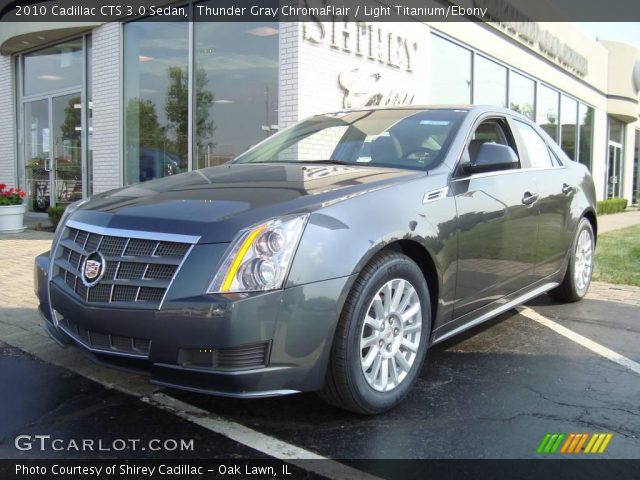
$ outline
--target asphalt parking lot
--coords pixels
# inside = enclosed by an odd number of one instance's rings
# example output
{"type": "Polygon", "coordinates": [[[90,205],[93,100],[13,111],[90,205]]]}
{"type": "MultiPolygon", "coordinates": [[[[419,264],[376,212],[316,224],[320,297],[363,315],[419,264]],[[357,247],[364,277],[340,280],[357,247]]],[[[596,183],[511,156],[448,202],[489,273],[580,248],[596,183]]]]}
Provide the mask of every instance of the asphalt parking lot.
{"type": "MultiPolygon", "coordinates": [[[[526,305],[530,310],[512,310],[459,337],[432,348],[416,387],[399,407],[379,417],[361,417],[329,407],[312,394],[254,400],[218,398],[149,386],[145,378],[92,365],[73,348],[61,349],[42,333],[28,281],[8,282],[7,277],[49,240],[33,235],[32,252],[10,252],[14,262],[5,262],[0,299],[0,385],[9,386],[0,397],[0,458],[43,458],[61,456],[59,452],[38,449],[18,450],[14,444],[16,436],[45,434],[64,439],[82,438],[101,439],[108,446],[115,439],[140,439],[140,445],[149,445],[149,439],[192,441],[193,450],[126,451],[130,458],[321,458],[340,459],[489,458],[541,458],[536,449],[547,432],[606,432],[614,434],[609,446],[598,458],[640,458],[640,369],[640,329],[640,308],[636,290],[612,288],[613,295],[601,295],[605,288],[596,284],[586,300],[576,304],[557,304],[544,295],[526,305]],[[576,335],[571,339],[531,318],[533,312],[576,335]],[[579,343],[580,338],[596,342],[602,351],[596,352],[579,343]],[[612,352],[626,358],[628,362],[612,361],[605,352],[612,352]],[[10,289],[22,291],[23,295],[6,293],[10,289]]],[[[86,452],[66,450],[64,457],[119,458],[121,451],[86,452]]]]}

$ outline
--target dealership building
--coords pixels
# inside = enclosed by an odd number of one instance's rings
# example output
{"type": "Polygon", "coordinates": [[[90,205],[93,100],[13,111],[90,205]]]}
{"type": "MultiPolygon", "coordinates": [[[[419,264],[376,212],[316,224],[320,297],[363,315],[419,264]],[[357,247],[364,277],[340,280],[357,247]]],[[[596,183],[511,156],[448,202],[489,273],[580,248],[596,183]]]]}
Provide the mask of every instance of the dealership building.
{"type": "Polygon", "coordinates": [[[225,162],[276,131],[314,113],[374,105],[423,104],[491,104],[513,108],[540,124],[561,146],[569,157],[588,166],[594,177],[598,198],[623,197],[637,204],[639,132],[640,47],[614,41],[594,40],[572,23],[424,22],[295,22],[253,23],[155,22],[142,19],[126,22],[92,23],[65,22],[3,23],[0,28],[0,182],[27,190],[30,210],[38,211],[121,186],[225,162]]]}

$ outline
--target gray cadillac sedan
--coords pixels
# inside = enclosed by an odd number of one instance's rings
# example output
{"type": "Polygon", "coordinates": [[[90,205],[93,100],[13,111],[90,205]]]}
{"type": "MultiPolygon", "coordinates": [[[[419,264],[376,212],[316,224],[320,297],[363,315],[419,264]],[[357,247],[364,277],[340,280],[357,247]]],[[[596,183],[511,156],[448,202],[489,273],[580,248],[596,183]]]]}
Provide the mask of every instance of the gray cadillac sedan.
{"type": "Polygon", "coordinates": [[[51,250],[35,259],[36,291],[47,331],[62,344],[72,343],[100,363],[148,373],[153,383],[205,393],[241,397],[259,397],[317,390],[331,404],[359,413],[378,414],[398,404],[417,380],[429,347],[545,292],[564,301],[578,301],[586,294],[591,279],[597,228],[593,179],[585,167],[570,160],[545,132],[521,114],[491,106],[410,107],[335,112],[312,117],[261,142],[228,164],[181,174],[100,194],[69,207],[56,232],[51,250]]]}

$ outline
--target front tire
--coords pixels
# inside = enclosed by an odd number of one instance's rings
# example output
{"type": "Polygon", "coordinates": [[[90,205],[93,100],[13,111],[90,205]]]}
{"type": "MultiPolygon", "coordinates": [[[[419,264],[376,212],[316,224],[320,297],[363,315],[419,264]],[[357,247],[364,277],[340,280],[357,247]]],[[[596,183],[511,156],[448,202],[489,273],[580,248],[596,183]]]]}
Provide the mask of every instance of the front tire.
{"type": "Polygon", "coordinates": [[[324,387],[319,393],[324,400],[335,406],[361,414],[378,414],[393,408],[404,398],[414,384],[423,364],[429,342],[431,322],[431,309],[429,291],[421,270],[411,259],[397,252],[385,251],[373,258],[365,267],[355,282],[346,300],[337,328],[324,387]]]}
{"type": "Polygon", "coordinates": [[[583,217],[580,221],[578,227],[573,243],[570,257],[563,281],[559,286],[549,292],[549,295],[558,300],[568,302],[575,302],[581,300],[586,294],[590,285],[593,272],[595,256],[595,237],[592,226],[588,219],[583,217]]]}

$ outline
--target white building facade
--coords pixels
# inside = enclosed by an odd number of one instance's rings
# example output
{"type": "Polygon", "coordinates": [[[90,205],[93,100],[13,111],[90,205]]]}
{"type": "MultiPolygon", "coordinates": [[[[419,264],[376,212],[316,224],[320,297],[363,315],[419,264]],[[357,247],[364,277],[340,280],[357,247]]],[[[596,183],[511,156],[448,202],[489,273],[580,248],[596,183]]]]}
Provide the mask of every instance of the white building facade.
{"type": "Polygon", "coordinates": [[[430,23],[412,22],[188,23],[150,22],[143,19],[124,23],[30,23],[2,24],[0,36],[0,182],[27,190],[30,210],[38,211],[124,185],[223,163],[279,129],[312,114],[368,105],[425,104],[490,104],[510,107],[532,118],[557,140],[569,157],[588,166],[594,176],[598,199],[621,197],[638,203],[638,149],[640,145],[640,47],[606,40],[594,41],[572,23],[544,23],[508,24],[472,22],[430,23]]]}

